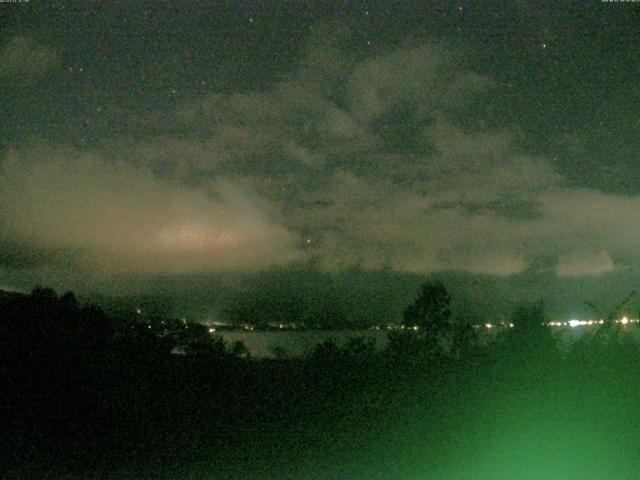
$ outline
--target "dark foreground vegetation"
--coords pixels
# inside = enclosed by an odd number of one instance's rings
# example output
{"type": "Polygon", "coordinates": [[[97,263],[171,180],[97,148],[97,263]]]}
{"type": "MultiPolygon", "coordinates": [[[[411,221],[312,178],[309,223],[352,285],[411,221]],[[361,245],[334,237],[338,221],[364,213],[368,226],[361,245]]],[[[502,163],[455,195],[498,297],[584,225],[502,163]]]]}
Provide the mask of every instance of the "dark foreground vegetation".
{"type": "Polygon", "coordinates": [[[195,326],[181,337],[159,335],[140,324],[106,317],[98,308],[80,306],[71,293],[59,297],[49,289],[37,289],[30,295],[4,295],[0,300],[0,382],[2,478],[17,479],[361,479],[628,479],[640,477],[640,348],[626,331],[612,323],[568,346],[559,343],[541,323],[544,317],[541,304],[524,306],[514,313],[513,326],[488,344],[478,341],[473,330],[450,319],[448,294],[441,284],[427,284],[405,312],[405,319],[420,330],[393,334],[385,352],[358,338],[341,348],[332,343],[321,344],[304,359],[251,360],[239,344],[231,347],[195,326]],[[170,354],[178,342],[184,347],[185,355],[170,354]]]}

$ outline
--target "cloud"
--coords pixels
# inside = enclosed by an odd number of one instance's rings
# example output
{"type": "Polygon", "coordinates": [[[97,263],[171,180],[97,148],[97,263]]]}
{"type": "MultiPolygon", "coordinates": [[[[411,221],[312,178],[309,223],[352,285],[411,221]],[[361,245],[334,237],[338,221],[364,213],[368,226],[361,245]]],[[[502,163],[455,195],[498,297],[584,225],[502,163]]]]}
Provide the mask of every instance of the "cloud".
{"type": "Polygon", "coordinates": [[[598,274],[634,261],[640,236],[640,199],[577,188],[558,172],[553,162],[526,150],[526,135],[513,125],[485,126],[483,105],[492,101],[496,82],[467,68],[463,51],[441,43],[406,46],[369,55],[353,53],[348,29],[322,30],[312,38],[299,65],[276,82],[257,91],[216,93],[187,102],[162,115],[134,116],[136,136],[115,136],[94,149],[79,151],[51,146],[25,148],[6,157],[0,182],[0,207],[7,213],[0,233],[14,253],[20,242],[37,252],[46,247],[79,264],[133,271],[187,271],[246,270],[305,260],[326,270],[338,270],[355,265],[371,270],[389,267],[399,271],[425,273],[445,270],[507,276],[538,268],[542,259],[559,259],[555,271],[560,276],[598,274]]]}
{"type": "Polygon", "coordinates": [[[589,275],[598,275],[604,273],[610,272],[614,270],[614,264],[607,251],[603,250],[599,252],[573,252],[560,256],[556,269],[558,275],[562,277],[571,277],[589,275]]]}
{"type": "Polygon", "coordinates": [[[353,69],[347,83],[350,107],[354,115],[362,122],[370,122],[395,106],[410,103],[417,117],[421,119],[433,117],[448,109],[463,107],[471,101],[474,97],[490,88],[493,83],[489,78],[462,70],[453,62],[461,56],[459,52],[444,44],[430,44],[417,47],[396,50],[358,63],[353,69]]]}
{"type": "Polygon", "coordinates": [[[73,263],[81,268],[90,267],[108,270],[172,272],[189,271],[217,271],[231,269],[249,270],[294,260],[296,256],[295,236],[277,222],[266,201],[246,192],[239,185],[221,177],[209,184],[207,189],[191,189],[177,183],[157,177],[148,171],[123,163],[111,163],[100,157],[68,149],[39,149],[11,152],[3,162],[0,180],[0,207],[4,213],[0,236],[8,240],[72,253],[73,263]]]}
{"type": "Polygon", "coordinates": [[[469,271],[502,275],[518,273],[525,269],[528,263],[520,247],[511,242],[517,233],[517,222],[491,211],[486,211],[471,215],[458,205],[440,209],[437,205],[438,197],[404,190],[392,182],[362,178],[349,172],[337,172],[331,189],[318,192],[313,202],[296,213],[300,223],[314,225],[310,230],[313,241],[309,248],[310,253],[319,259],[319,264],[330,270],[354,264],[366,269],[389,267],[402,271],[421,273],[443,270],[469,271]]]}
{"type": "Polygon", "coordinates": [[[7,169],[7,182],[21,187],[6,191],[5,204],[13,205],[14,231],[47,245],[84,252],[110,253],[110,263],[119,256],[141,269],[249,268],[307,258],[326,269],[340,269],[356,264],[369,270],[389,266],[398,270],[423,273],[442,269],[506,275],[520,272],[528,266],[527,254],[514,245],[514,237],[520,236],[517,213],[510,218],[501,211],[517,212],[518,201],[505,202],[505,195],[535,204],[534,193],[557,183],[557,175],[546,161],[513,152],[514,133],[507,130],[466,131],[449,115],[491,88],[492,81],[467,71],[454,61],[460,55],[441,44],[389,51],[375,57],[317,65],[318,58],[341,55],[339,42],[319,43],[302,62],[299,70],[266,91],[213,95],[195,104],[184,104],[174,113],[180,129],[201,134],[176,137],[173,123],[165,134],[124,141],[114,138],[104,162],[104,153],[95,152],[96,158],[71,158],[57,152],[53,161],[35,161],[30,157],[7,169]],[[303,254],[296,248],[297,237],[307,237],[303,254]],[[44,213],[32,207],[50,197],[44,213]],[[347,85],[341,91],[337,85],[338,78],[347,85]]]}
{"type": "Polygon", "coordinates": [[[57,55],[54,50],[44,45],[39,44],[31,38],[22,36],[15,36],[2,46],[0,50],[0,77],[19,78],[23,78],[30,79],[38,77],[53,67],[57,62],[57,55]]]}

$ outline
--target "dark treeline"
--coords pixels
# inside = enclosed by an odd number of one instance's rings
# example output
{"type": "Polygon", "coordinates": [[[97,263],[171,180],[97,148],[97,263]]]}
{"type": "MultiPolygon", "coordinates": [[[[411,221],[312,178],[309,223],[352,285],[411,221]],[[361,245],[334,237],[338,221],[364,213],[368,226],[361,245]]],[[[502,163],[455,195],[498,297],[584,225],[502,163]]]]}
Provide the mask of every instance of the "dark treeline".
{"type": "Polygon", "coordinates": [[[37,288],[29,295],[3,293],[0,299],[0,392],[2,419],[0,442],[5,478],[289,478],[294,479],[439,478],[634,478],[640,408],[640,348],[625,328],[609,323],[569,344],[560,342],[544,324],[545,316],[542,302],[523,305],[513,313],[513,326],[488,341],[463,321],[451,319],[452,299],[443,284],[427,282],[404,311],[404,323],[419,328],[391,332],[387,349],[381,351],[364,338],[354,338],[341,347],[331,341],[318,345],[304,358],[252,360],[241,344],[227,345],[203,325],[177,323],[159,331],[133,317],[109,317],[96,307],[80,305],[71,292],[60,296],[50,289],[37,288]],[[172,354],[178,346],[184,354],[172,354]]]}

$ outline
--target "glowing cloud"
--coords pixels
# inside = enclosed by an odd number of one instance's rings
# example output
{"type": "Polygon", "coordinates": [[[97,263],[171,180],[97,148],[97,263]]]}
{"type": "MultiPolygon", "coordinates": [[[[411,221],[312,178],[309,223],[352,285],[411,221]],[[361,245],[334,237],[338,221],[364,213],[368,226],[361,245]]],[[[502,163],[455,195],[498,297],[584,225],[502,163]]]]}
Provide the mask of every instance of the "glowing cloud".
{"type": "Polygon", "coordinates": [[[70,150],[41,149],[28,152],[13,152],[3,161],[0,182],[0,204],[5,220],[0,228],[0,239],[73,251],[77,263],[125,270],[160,271],[192,270],[249,269],[290,261],[296,257],[296,238],[275,221],[266,201],[245,193],[242,187],[225,179],[212,180],[207,188],[193,189],[158,177],[145,170],[122,164],[111,164],[96,156],[89,156],[70,150]]]}

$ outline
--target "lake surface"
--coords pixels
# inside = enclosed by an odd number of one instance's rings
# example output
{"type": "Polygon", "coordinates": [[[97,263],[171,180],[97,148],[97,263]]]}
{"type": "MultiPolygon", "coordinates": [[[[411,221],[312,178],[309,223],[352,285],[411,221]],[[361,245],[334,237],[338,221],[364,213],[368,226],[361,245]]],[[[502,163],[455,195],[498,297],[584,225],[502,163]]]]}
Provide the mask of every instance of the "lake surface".
{"type": "MultiPolygon", "coordinates": [[[[383,350],[388,344],[387,330],[378,330],[298,331],[294,330],[276,331],[225,331],[218,333],[229,345],[237,341],[243,341],[251,356],[257,358],[275,358],[279,356],[296,357],[305,355],[311,351],[313,347],[327,340],[334,340],[338,346],[344,345],[349,339],[360,337],[374,341],[377,350],[383,350]]],[[[586,334],[593,333],[597,330],[598,326],[581,326],[576,328],[566,327],[552,327],[552,333],[565,344],[569,344],[586,334]]],[[[640,342],[640,327],[636,324],[622,326],[623,331],[631,333],[636,340],[640,342]]],[[[482,328],[478,330],[482,339],[486,341],[499,332],[497,328],[489,329],[482,328]]]]}
{"type": "Polygon", "coordinates": [[[219,334],[224,340],[230,344],[237,341],[242,341],[248,349],[251,356],[261,358],[275,358],[282,355],[290,357],[303,356],[310,352],[315,346],[328,340],[334,340],[338,346],[344,345],[349,339],[360,337],[374,341],[377,349],[382,350],[388,345],[387,330],[357,330],[323,331],[314,330],[310,331],[303,331],[287,330],[285,331],[224,331],[219,334]]]}

